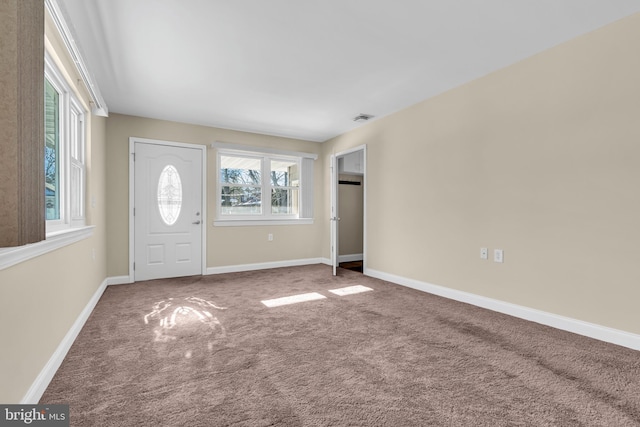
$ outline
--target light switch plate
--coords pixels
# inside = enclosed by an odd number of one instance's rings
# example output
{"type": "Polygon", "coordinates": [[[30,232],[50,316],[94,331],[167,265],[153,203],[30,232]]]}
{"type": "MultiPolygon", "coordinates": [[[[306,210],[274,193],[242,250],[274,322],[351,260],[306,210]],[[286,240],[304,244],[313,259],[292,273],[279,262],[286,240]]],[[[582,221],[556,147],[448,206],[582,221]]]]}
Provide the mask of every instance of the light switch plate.
{"type": "Polygon", "coordinates": [[[488,258],[488,249],[486,248],[481,248],[480,251],[480,258],[484,260],[487,260],[488,258]]]}
{"type": "Polygon", "coordinates": [[[503,251],[502,249],[495,249],[494,252],[494,262],[501,263],[503,263],[504,262],[503,251]]]}

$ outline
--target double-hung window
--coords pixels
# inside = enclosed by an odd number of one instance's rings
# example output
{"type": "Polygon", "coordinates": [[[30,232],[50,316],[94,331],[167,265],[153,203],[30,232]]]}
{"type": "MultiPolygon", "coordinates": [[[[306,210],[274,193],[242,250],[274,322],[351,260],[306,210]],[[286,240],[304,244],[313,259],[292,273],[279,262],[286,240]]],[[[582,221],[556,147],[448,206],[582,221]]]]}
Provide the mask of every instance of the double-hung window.
{"type": "Polygon", "coordinates": [[[219,156],[220,170],[221,199],[220,202],[220,215],[228,217],[252,215],[262,215],[263,211],[262,200],[263,193],[262,189],[263,175],[262,171],[263,159],[258,157],[249,157],[237,155],[226,155],[222,154],[219,156]]]}
{"type": "Polygon", "coordinates": [[[218,149],[217,160],[218,200],[216,225],[251,225],[266,222],[299,223],[311,223],[313,218],[313,160],[317,158],[315,154],[300,153],[277,150],[261,151],[257,148],[246,147],[241,149],[232,144],[216,143],[212,146],[218,149]]]}
{"type": "Polygon", "coordinates": [[[269,159],[269,185],[271,200],[271,211],[272,215],[298,215],[300,206],[300,172],[299,174],[301,159],[269,159]]]}
{"type": "Polygon", "coordinates": [[[85,183],[86,179],[85,142],[86,131],[85,120],[86,111],[50,57],[45,55],[45,89],[44,93],[45,117],[44,165],[45,175],[45,215],[47,223],[47,233],[85,225],[85,183]]]}

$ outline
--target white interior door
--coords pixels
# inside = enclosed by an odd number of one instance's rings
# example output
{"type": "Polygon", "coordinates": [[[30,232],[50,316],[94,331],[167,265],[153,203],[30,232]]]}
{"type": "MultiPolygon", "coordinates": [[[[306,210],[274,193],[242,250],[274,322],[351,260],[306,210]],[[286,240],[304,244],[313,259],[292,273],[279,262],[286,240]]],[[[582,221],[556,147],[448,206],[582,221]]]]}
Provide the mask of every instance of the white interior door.
{"type": "Polygon", "coordinates": [[[331,206],[330,217],[331,239],[331,259],[333,274],[335,276],[337,275],[338,257],[338,223],[339,219],[338,214],[338,199],[337,195],[338,191],[338,173],[337,156],[332,155],[330,160],[331,190],[331,206]]]}
{"type": "Polygon", "coordinates": [[[202,181],[203,165],[203,149],[159,144],[136,142],[134,149],[134,275],[135,281],[202,274],[203,210],[202,181]]]}

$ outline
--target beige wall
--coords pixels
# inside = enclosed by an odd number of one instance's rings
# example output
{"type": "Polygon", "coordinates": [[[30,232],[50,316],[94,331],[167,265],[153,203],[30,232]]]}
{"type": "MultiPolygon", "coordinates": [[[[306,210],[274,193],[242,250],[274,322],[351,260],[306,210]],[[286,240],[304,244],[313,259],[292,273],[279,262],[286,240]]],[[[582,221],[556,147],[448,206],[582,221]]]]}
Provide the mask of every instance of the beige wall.
{"type": "MultiPolygon", "coordinates": [[[[363,144],[368,146],[367,264],[371,269],[456,289],[640,334],[640,267],[640,199],[639,194],[640,172],[640,60],[637,43],[640,38],[640,13],[559,46],[324,143],[324,156],[363,144]],[[504,249],[504,264],[479,260],[479,247],[504,249]]],[[[329,203],[328,174],[324,174],[325,203],[329,203]]],[[[329,255],[328,237],[324,238],[323,255],[329,255]]],[[[330,228],[325,218],[325,237],[330,228]]]]}
{"type": "MultiPolygon", "coordinates": [[[[42,369],[96,291],[106,278],[105,145],[105,118],[88,117],[89,135],[88,142],[87,199],[95,198],[95,206],[87,205],[88,223],[95,226],[93,237],[0,271],[0,340],[1,344],[0,359],[0,403],[18,403],[23,398],[42,369]],[[94,249],[96,254],[95,261],[92,256],[94,249]]],[[[68,70],[72,69],[51,24],[47,19],[46,26],[47,39],[60,55],[60,59],[68,70]]],[[[79,77],[73,72],[69,75],[72,88],[76,86],[79,77]]],[[[79,96],[88,106],[88,100],[82,88],[78,88],[79,96]]]]}
{"type": "MultiPolygon", "coordinates": [[[[129,137],[137,137],[209,145],[215,141],[314,153],[320,153],[321,147],[318,143],[180,123],[113,114],[109,118],[107,125],[108,202],[108,272],[110,276],[128,276],[128,214],[129,187],[128,178],[129,137]]],[[[313,225],[221,227],[212,226],[215,213],[216,169],[216,151],[208,147],[207,176],[208,219],[207,224],[207,267],[217,267],[321,257],[321,247],[322,221],[317,219],[313,225]],[[274,240],[270,242],[266,238],[270,233],[274,235],[274,240]]],[[[314,164],[315,178],[315,215],[320,218],[322,207],[322,178],[323,162],[320,158],[314,164]]]]}
{"type": "Polygon", "coordinates": [[[363,218],[364,214],[363,205],[363,198],[364,194],[362,182],[362,176],[348,175],[340,175],[338,180],[343,180],[356,182],[360,182],[361,185],[340,184],[338,192],[338,215],[340,219],[338,224],[339,228],[338,239],[338,255],[354,255],[363,253],[363,218]]]}

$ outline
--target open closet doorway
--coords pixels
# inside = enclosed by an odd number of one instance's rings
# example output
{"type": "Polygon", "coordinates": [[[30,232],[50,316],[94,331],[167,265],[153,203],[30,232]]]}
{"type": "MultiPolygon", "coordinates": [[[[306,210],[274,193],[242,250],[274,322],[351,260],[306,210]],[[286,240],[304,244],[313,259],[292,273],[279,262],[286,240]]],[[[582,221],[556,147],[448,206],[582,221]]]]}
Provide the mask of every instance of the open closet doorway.
{"type": "Polygon", "coordinates": [[[335,155],[334,184],[335,203],[332,212],[336,213],[334,223],[336,230],[333,248],[336,252],[336,261],[339,267],[360,272],[365,272],[366,251],[365,238],[366,175],[366,146],[361,146],[335,155]]]}

